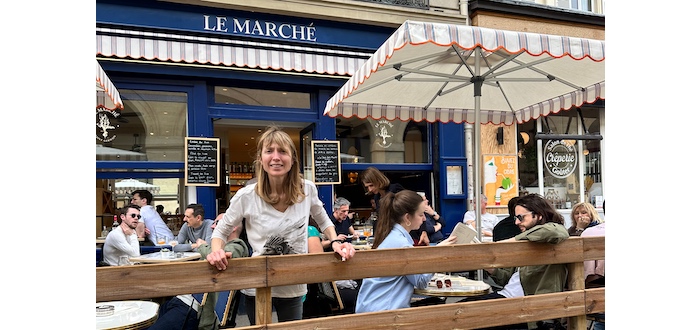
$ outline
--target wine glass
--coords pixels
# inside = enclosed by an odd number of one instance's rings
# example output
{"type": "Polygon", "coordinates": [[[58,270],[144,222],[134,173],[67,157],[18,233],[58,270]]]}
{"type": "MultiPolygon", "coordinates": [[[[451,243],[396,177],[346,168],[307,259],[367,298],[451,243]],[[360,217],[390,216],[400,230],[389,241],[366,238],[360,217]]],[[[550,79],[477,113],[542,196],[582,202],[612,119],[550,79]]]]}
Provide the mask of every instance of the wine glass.
{"type": "Polygon", "coordinates": [[[365,237],[366,242],[369,242],[369,237],[371,236],[371,232],[372,228],[370,225],[365,225],[363,228],[363,233],[365,237]]]}
{"type": "Polygon", "coordinates": [[[177,244],[178,246],[178,241],[173,239],[174,240],[169,241],[169,245],[172,247],[170,255],[174,257],[175,256],[175,252],[174,249],[177,244]]]}

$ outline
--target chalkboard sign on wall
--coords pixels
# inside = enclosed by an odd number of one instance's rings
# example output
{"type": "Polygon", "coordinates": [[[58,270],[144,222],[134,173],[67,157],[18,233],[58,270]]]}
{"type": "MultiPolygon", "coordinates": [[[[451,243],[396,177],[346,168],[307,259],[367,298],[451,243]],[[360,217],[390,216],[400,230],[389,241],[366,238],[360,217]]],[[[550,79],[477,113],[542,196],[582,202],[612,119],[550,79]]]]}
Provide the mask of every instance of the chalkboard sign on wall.
{"type": "Polygon", "coordinates": [[[340,147],[339,141],[311,141],[312,147],[313,171],[313,181],[317,184],[337,184],[341,183],[340,172],[341,174],[339,153],[340,147]]]}
{"type": "Polygon", "coordinates": [[[219,146],[220,140],[217,138],[202,138],[186,137],[185,150],[185,185],[190,186],[219,186],[219,146]]]}

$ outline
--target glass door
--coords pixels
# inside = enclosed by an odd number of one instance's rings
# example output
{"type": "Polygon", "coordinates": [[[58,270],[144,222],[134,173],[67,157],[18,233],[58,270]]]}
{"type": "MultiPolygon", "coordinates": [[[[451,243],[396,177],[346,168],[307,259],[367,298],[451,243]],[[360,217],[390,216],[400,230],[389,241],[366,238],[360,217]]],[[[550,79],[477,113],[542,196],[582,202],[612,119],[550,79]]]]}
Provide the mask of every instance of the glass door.
{"type": "Polygon", "coordinates": [[[299,134],[300,138],[300,156],[301,168],[303,172],[304,178],[308,180],[313,180],[313,163],[311,151],[311,143],[313,139],[313,133],[314,123],[305,127],[301,130],[299,134]]]}

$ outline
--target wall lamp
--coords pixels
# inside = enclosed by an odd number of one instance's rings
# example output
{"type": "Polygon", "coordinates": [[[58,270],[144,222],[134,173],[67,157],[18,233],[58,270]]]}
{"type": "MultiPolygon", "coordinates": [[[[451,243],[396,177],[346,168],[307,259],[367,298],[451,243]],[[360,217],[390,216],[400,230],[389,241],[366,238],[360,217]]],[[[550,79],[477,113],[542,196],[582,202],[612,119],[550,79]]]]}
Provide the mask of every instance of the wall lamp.
{"type": "Polygon", "coordinates": [[[503,145],[504,143],[504,131],[503,127],[498,127],[496,135],[496,138],[498,145],[503,145]]]}

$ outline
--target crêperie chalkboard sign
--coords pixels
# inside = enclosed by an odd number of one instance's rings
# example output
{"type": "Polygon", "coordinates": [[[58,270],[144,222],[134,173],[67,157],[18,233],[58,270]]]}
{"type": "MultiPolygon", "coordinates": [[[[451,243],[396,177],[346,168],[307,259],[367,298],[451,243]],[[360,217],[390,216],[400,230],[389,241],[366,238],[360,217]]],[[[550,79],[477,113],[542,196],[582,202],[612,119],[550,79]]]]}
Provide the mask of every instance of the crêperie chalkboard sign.
{"type": "Polygon", "coordinates": [[[315,184],[341,184],[340,174],[341,172],[340,165],[340,160],[339,155],[340,145],[339,141],[312,141],[313,175],[313,180],[315,184]]]}
{"type": "Polygon", "coordinates": [[[185,150],[185,185],[190,186],[219,186],[219,138],[202,138],[186,137],[185,150]]]}

